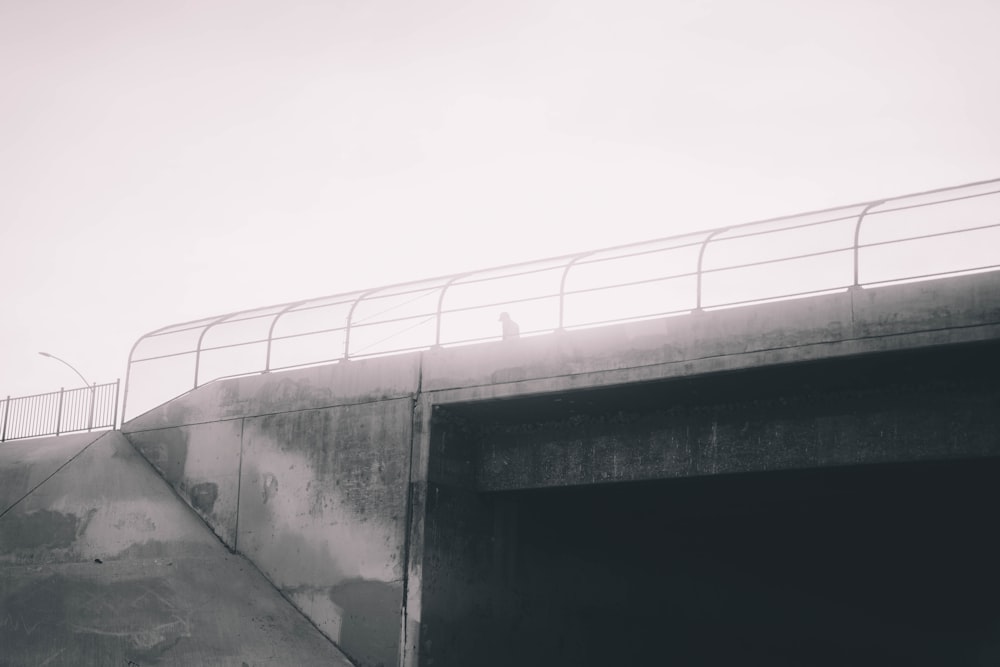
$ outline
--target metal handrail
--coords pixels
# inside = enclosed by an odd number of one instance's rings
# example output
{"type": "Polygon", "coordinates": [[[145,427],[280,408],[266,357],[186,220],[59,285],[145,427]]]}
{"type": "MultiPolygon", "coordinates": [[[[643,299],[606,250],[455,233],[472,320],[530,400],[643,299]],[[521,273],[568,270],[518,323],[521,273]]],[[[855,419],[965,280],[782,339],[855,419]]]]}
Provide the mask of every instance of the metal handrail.
{"type": "Polygon", "coordinates": [[[91,431],[104,428],[114,428],[117,424],[120,380],[72,389],[61,388],[57,391],[3,399],[2,420],[0,424],[0,442],[26,438],[57,435],[73,432],[91,431]]]}
{"type": "MultiPolygon", "coordinates": [[[[967,234],[1000,227],[1000,197],[996,197],[996,208],[987,221],[975,220],[970,226],[865,243],[862,237],[868,221],[882,214],[949,204],[975,198],[1000,195],[1000,178],[963,185],[735,225],[528,262],[517,263],[423,280],[384,286],[363,291],[330,295],[169,325],[143,335],[133,345],[129,355],[124,399],[128,399],[133,366],[149,361],[194,355],[193,387],[199,386],[202,355],[213,351],[266,343],[266,350],[259,368],[236,375],[289,368],[448,345],[473,343],[501,337],[479,335],[445,339],[442,327],[446,316],[483,309],[553,301],[553,328],[523,327],[522,336],[566,328],[566,296],[590,294],[693,277],[692,307],[665,309],[657,302],[626,317],[609,318],[596,315],[569,327],[591,326],[759,302],[887,282],[883,279],[862,280],[863,250],[948,235],[967,234]],[[706,303],[704,277],[836,254],[851,253],[843,278],[803,292],[798,284],[784,292],[751,299],[741,298],[706,303]],[[709,263],[710,248],[741,239],[776,239],[780,251],[780,235],[838,223],[845,224],[844,240],[797,253],[792,251],[765,259],[746,257],[727,263],[709,263]],[[697,253],[692,270],[676,271],[680,267],[667,265],[652,277],[618,276],[601,281],[597,286],[574,287],[569,283],[576,269],[673,251],[697,253]],[[446,306],[446,297],[455,285],[480,286],[549,271],[561,271],[557,289],[541,289],[519,298],[482,298],[473,305],[446,306]],[[343,331],[343,347],[337,355],[318,354],[316,359],[289,366],[273,367],[272,350],[274,342],[343,331]],[[275,336],[277,320],[286,314],[351,304],[341,326],[326,326],[275,336]],[[205,336],[214,326],[271,317],[266,337],[253,336],[222,345],[204,346],[205,336]],[[195,347],[137,358],[136,351],[145,340],[200,330],[195,347]],[[436,321],[425,345],[400,344],[395,347],[368,351],[432,320],[436,321]],[[387,336],[355,350],[352,332],[373,326],[399,327],[387,336]],[[436,303],[410,315],[390,312],[437,291],[436,303]],[[357,322],[354,315],[361,302],[385,298],[387,307],[357,322]],[[394,302],[414,294],[419,295],[401,302],[394,302]],[[845,227],[853,220],[853,230],[845,227]]],[[[964,272],[1000,268],[1000,256],[996,262],[981,266],[903,276],[898,279],[919,279],[964,272]]]]}

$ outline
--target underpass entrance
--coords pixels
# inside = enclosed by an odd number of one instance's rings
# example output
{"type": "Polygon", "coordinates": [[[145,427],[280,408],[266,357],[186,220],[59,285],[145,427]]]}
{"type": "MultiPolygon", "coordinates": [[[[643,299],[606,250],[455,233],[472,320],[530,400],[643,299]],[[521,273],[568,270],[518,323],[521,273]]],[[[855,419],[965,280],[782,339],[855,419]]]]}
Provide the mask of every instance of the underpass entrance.
{"type": "Polygon", "coordinates": [[[994,344],[771,368],[641,385],[439,407],[433,415],[422,554],[420,664],[451,665],[767,664],[771,666],[928,665],[976,666],[1000,663],[1000,536],[994,526],[1000,503],[1000,347],[994,344]]]}
{"type": "Polygon", "coordinates": [[[1000,462],[993,460],[761,474],[501,493],[456,494],[441,490],[429,507],[425,565],[423,655],[437,665],[767,664],[772,665],[992,665],[1000,662],[1000,544],[994,524],[1000,493],[1000,462]]]}

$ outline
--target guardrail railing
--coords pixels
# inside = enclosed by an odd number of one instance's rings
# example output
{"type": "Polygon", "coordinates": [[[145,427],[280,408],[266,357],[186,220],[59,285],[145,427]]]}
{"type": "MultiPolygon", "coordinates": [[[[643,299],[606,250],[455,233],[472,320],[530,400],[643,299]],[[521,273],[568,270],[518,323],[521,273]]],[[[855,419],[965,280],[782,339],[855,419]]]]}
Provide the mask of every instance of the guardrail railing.
{"type": "Polygon", "coordinates": [[[53,435],[116,427],[120,381],[114,382],[20,397],[8,397],[0,402],[0,442],[17,439],[53,435]]]}
{"type": "Polygon", "coordinates": [[[130,352],[124,401],[148,409],[213,379],[444,346],[500,339],[499,313],[506,310],[528,335],[763,302],[1000,268],[1000,178],[970,184],[552,258],[241,311],[160,328],[139,338],[130,352]]]}

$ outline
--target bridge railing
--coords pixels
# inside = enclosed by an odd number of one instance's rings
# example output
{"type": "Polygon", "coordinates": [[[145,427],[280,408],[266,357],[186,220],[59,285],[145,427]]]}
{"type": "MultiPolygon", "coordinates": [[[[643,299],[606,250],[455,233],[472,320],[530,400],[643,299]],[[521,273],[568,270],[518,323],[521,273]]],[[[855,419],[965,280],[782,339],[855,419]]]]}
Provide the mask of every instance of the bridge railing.
{"type": "Polygon", "coordinates": [[[8,397],[0,401],[0,442],[17,439],[53,435],[115,427],[117,423],[120,381],[114,382],[20,397],[8,397]]]}
{"type": "Polygon", "coordinates": [[[130,352],[125,397],[134,415],[213,379],[424,349],[499,339],[498,313],[507,310],[527,335],[763,302],[1000,268],[1000,178],[976,183],[552,258],[241,311],[164,327],[140,336],[130,352]]]}

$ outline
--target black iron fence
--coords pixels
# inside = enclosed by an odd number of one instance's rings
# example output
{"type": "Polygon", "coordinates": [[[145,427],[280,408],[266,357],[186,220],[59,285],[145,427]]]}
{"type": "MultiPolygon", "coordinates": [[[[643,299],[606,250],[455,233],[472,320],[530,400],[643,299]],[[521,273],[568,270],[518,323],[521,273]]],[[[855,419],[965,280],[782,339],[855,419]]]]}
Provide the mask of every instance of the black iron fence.
{"type": "Polygon", "coordinates": [[[276,305],[167,326],[139,337],[130,353],[126,381],[127,418],[214,379],[422,349],[500,339],[499,312],[508,311],[526,335],[723,308],[967,273],[1000,269],[1000,178],[976,183],[530,262],[276,305]]]}
{"type": "Polygon", "coordinates": [[[0,442],[16,439],[52,435],[114,427],[117,423],[120,381],[72,389],[20,397],[8,397],[0,402],[0,442]]]}

